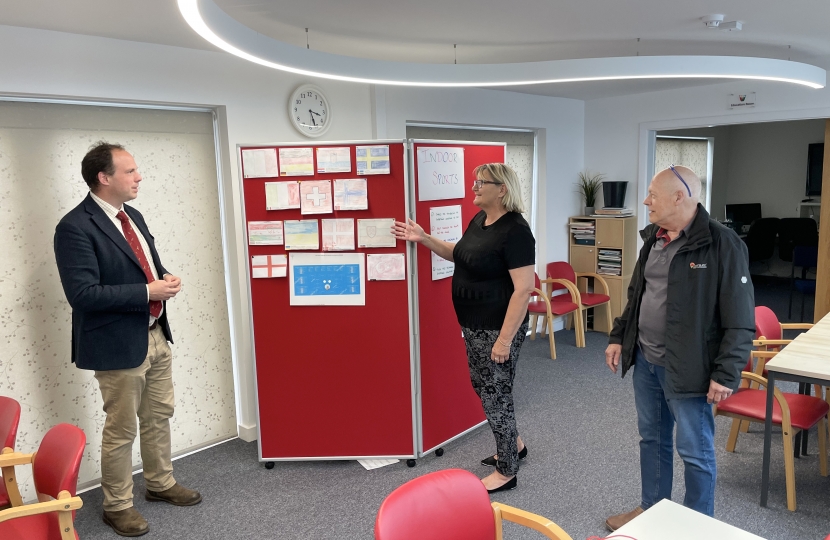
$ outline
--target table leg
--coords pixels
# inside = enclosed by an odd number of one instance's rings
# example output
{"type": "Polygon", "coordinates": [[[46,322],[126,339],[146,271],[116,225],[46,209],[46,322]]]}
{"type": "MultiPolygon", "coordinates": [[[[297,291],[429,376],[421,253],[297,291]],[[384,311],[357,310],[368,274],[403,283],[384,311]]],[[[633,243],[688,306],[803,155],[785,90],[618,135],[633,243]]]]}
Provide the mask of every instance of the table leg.
{"type": "MultiPolygon", "coordinates": [[[[802,444],[801,449],[801,455],[806,456],[808,455],[808,430],[804,430],[799,432],[802,438],[801,439],[802,444]]],[[[803,383],[803,390],[801,393],[805,395],[812,395],[812,386],[808,383],[803,383]]]]}
{"type": "Polygon", "coordinates": [[[761,499],[760,505],[766,508],[768,495],[771,442],[772,421],[774,390],[774,372],[770,370],[768,373],[768,381],[766,401],[765,431],[764,438],[764,444],[762,474],[761,499]]]}

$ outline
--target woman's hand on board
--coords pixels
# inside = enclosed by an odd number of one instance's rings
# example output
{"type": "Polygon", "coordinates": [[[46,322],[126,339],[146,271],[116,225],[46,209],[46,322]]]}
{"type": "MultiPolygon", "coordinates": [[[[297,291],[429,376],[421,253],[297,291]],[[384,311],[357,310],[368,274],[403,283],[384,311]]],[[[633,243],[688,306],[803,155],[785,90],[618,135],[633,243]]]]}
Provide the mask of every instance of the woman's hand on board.
{"type": "Polygon", "coordinates": [[[397,221],[395,221],[391,232],[392,232],[396,239],[414,242],[424,242],[428,237],[422,227],[409,218],[406,223],[397,221]]]}

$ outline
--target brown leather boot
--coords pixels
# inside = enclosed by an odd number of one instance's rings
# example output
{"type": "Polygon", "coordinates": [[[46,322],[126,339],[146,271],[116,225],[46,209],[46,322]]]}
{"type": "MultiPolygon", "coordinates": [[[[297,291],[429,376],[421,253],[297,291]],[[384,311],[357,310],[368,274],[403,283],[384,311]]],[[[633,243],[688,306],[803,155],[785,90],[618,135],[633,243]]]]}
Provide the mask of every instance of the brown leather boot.
{"type": "Polygon", "coordinates": [[[123,510],[111,512],[103,511],[103,522],[110,526],[118,535],[129,537],[140,536],[146,534],[149,530],[149,526],[147,522],[139,512],[134,507],[130,507],[123,510]]]}
{"type": "Polygon", "coordinates": [[[639,506],[629,512],[609,517],[605,523],[607,528],[611,531],[615,531],[645,511],[639,506]]]}
{"type": "Polygon", "coordinates": [[[186,488],[177,483],[170,488],[161,492],[157,492],[146,490],[145,497],[146,501],[160,501],[169,503],[178,506],[190,506],[200,503],[202,499],[200,494],[197,491],[186,488]]]}

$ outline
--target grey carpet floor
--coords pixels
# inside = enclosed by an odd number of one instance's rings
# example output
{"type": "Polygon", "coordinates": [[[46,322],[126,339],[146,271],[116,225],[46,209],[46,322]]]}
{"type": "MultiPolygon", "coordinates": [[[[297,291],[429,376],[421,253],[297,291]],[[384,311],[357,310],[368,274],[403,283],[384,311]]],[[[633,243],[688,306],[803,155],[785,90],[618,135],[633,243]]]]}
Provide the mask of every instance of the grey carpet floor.
{"type": "MultiPolygon", "coordinates": [[[[572,330],[556,332],[558,360],[547,358],[547,340],[527,341],[521,355],[515,391],[520,431],[529,448],[529,457],[523,461],[517,490],[493,495],[494,500],[543,515],[559,524],[576,540],[608,534],[603,525],[607,516],[633,509],[640,501],[638,441],[630,376],[622,380],[606,369],[602,355],[607,342],[603,334],[588,332],[586,349],[575,349],[572,330]]],[[[279,462],[269,471],[258,461],[256,444],[234,440],[175,461],[176,480],[201,491],[204,502],[196,507],[180,508],[136,498],[135,505],[151,524],[147,539],[372,539],[375,514],[385,496],[409,479],[444,468],[462,468],[484,477],[491,470],[477,463],[495,449],[492,433],[485,427],[445,446],[445,455],[422,457],[413,469],[402,463],[366,472],[357,462],[279,462]]],[[[719,473],[716,494],[716,518],[771,540],[820,540],[830,532],[830,477],[820,477],[815,430],[810,436],[810,455],[796,460],[797,512],[787,511],[780,429],[773,433],[771,484],[768,508],[759,507],[763,437],[761,425],[754,426],[749,434],[741,434],[735,454],[724,451],[731,420],[717,418],[716,444],[719,473]]],[[[117,538],[100,520],[101,492],[99,488],[82,495],[85,505],[77,514],[76,525],[82,540],[117,538]]],[[[508,523],[505,539],[528,540],[543,538],[538,533],[508,523]]],[[[676,458],[673,500],[683,502],[682,465],[676,458]]],[[[768,305],[787,297],[779,292],[775,298],[760,292],[757,303],[768,305]]],[[[143,494],[143,479],[137,474],[135,492],[143,494]]]]}

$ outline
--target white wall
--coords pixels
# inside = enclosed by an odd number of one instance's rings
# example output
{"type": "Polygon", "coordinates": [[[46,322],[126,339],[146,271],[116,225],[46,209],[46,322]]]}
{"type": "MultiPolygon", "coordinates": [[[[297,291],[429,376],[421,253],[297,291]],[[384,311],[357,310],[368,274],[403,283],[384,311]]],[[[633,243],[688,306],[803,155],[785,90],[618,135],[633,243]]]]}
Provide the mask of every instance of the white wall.
{"type": "MultiPolygon", "coordinates": [[[[231,318],[236,364],[239,434],[248,439],[255,434],[256,415],[248,303],[238,171],[235,157],[237,144],[306,140],[288,124],[287,101],[292,89],[308,79],[267,69],[222,53],[188,49],[14,27],[0,26],[0,94],[61,96],[127,102],[175,103],[217,106],[228,133],[223,150],[227,161],[219,167],[225,175],[219,188],[223,199],[231,318]]],[[[404,138],[406,120],[538,129],[540,155],[538,220],[540,262],[567,258],[565,223],[568,215],[577,212],[580,204],[572,188],[576,172],[582,168],[584,111],[582,102],[497,91],[470,89],[448,90],[404,88],[373,89],[366,85],[329,81],[313,81],[327,91],[336,118],[327,135],[327,140],[355,140],[376,138],[404,138]]]]}
{"type": "Polygon", "coordinates": [[[724,204],[761,202],[763,217],[797,217],[797,205],[805,196],[808,144],[824,141],[825,120],[801,120],[764,123],[755,123],[699,129],[663,131],[659,133],[678,136],[711,137],[715,139],[712,208],[714,218],[723,219],[724,204]]]}
{"type": "MultiPolygon", "coordinates": [[[[629,189],[627,204],[638,209],[641,224],[646,223],[641,204],[647,183],[647,134],[649,130],[677,129],[704,126],[830,117],[830,89],[815,90],[790,84],[759,81],[746,81],[604,99],[586,102],[585,155],[585,166],[607,173],[609,180],[636,181],[638,190],[629,189]],[[754,109],[732,110],[727,109],[727,94],[744,92],[757,92],[757,104],[754,109]]],[[[734,153],[734,149],[730,144],[730,152],[734,153]]]]}

